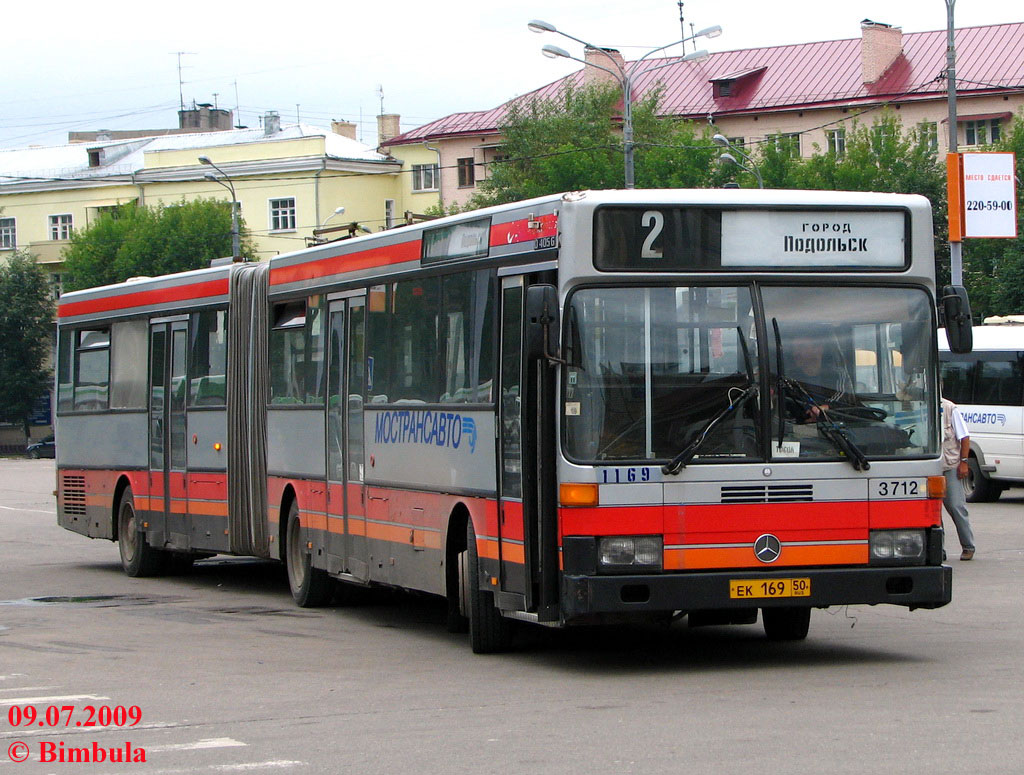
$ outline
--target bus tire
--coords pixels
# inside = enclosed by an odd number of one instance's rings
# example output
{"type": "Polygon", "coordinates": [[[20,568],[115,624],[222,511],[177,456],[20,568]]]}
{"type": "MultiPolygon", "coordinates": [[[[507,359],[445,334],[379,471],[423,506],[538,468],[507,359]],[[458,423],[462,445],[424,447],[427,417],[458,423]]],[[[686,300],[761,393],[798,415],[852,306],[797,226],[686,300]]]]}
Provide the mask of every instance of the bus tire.
{"type": "Polygon", "coordinates": [[[118,544],[123,570],[130,577],[144,577],[159,575],[164,568],[165,557],[163,552],[150,546],[146,539],[145,533],[141,531],[134,504],[133,492],[129,486],[123,491],[118,508],[117,523],[118,544]]]}
{"type": "Polygon", "coordinates": [[[983,474],[976,456],[971,455],[968,461],[968,475],[960,481],[964,489],[966,500],[971,503],[980,502],[988,502],[997,500],[1003,489],[983,474]]]}
{"type": "Polygon", "coordinates": [[[333,592],[331,581],[325,570],[312,567],[312,557],[301,538],[301,527],[297,502],[293,499],[289,509],[286,532],[285,560],[290,590],[297,605],[304,608],[322,606],[328,604],[333,592]]]}
{"type": "Polygon", "coordinates": [[[475,532],[473,528],[472,520],[467,520],[467,527],[466,570],[467,570],[469,635],[472,651],[478,654],[495,653],[507,650],[511,642],[512,632],[512,623],[502,615],[496,607],[493,593],[480,587],[480,569],[475,532]]]}
{"type": "Polygon", "coordinates": [[[774,607],[772,608],[762,608],[762,621],[765,633],[768,639],[774,641],[792,641],[805,639],[808,633],[811,609],[807,607],[774,607]]]}

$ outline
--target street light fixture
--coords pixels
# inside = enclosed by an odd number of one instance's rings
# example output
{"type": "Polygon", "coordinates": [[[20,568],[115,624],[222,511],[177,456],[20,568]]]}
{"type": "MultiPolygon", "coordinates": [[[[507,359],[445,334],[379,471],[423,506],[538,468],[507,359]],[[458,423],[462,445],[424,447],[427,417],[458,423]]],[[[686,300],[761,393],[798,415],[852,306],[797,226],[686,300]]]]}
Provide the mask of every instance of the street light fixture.
{"type": "Polygon", "coordinates": [[[733,164],[742,169],[754,175],[757,180],[759,188],[764,189],[763,179],[753,159],[747,154],[739,148],[731,144],[727,138],[720,134],[716,134],[711,138],[715,144],[725,148],[732,152],[724,152],[720,154],[719,159],[733,164]],[[739,161],[733,153],[740,155],[745,160],[746,164],[739,161]]]}
{"type": "MultiPolygon", "coordinates": [[[[647,67],[649,57],[670,47],[703,37],[712,38],[722,34],[722,26],[716,25],[704,29],[692,35],[662,46],[652,49],[635,61],[627,68],[622,67],[613,59],[609,58],[615,69],[584,60],[574,56],[564,49],[550,44],[542,47],[542,54],[549,58],[566,58],[604,71],[612,75],[623,90],[623,140],[624,162],[624,185],[626,189],[635,188],[635,182],[632,98],[634,79],[641,74],[680,62],[705,60],[710,56],[706,50],[696,51],[677,59],[647,67]]],[[[551,32],[581,44],[586,48],[598,50],[604,49],[563,31],[543,20],[531,20],[527,26],[532,32],[539,33],[551,32]]]]}
{"type": "Polygon", "coordinates": [[[239,205],[231,178],[208,157],[204,155],[197,158],[201,164],[211,166],[221,174],[222,178],[219,178],[211,172],[206,173],[205,178],[221,185],[228,189],[231,195],[231,210],[232,224],[231,228],[232,248],[232,262],[238,262],[242,261],[240,246],[240,238],[238,212],[239,205]]]}

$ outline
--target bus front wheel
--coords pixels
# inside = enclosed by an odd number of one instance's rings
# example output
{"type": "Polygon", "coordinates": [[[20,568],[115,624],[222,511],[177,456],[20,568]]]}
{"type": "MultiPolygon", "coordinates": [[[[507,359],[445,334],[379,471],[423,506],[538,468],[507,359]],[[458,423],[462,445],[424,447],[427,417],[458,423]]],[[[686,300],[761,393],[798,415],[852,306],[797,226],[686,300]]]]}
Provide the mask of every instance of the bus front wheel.
{"type": "Polygon", "coordinates": [[[774,641],[789,641],[805,639],[808,633],[811,609],[807,607],[762,608],[762,621],[765,633],[768,639],[774,641]]]}
{"type": "Polygon", "coordinates": [[[136,514],[132,489],[128,487],[123,492],[118,511],[118,542],[121,560],[124,571],[129,577],[142,577],[158,575],[163,569],[164,557],[161,551],[150,546],[147,541],[136,514]]]}
{"type": "Polygon", "coordinates": [[[328,602],[332,594],[331,581],[325,570],[312,567],[311,555],[302,539],[298,505],[293,499],[289,511],[286,532],[285,560],[289,584],[293,598],[300,607],[320,607],[328,602]]]}
{"type": "Polygon", "coordinates": [[[463,581],[466,588],[470,641],[473,652],[478,654],[502,652],[510,646],[512,634],[512,623],[502,615],[496,607],[493,593],[480,587],[481,574],[475,532],[473,528],[472,520],[467,520],[467,546],[465,554],[465,575],[463,581]]]}

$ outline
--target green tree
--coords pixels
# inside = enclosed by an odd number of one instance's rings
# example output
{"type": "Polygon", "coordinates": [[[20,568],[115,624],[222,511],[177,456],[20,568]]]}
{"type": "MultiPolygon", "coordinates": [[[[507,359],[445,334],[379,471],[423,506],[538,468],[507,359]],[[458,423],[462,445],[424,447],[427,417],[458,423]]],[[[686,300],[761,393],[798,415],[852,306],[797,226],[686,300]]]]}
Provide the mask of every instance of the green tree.
{"type": "MultiPolygon", "coordinates": [[[[101,216],[87,228],[73,234],[70,246],[64,250],[64,289],[73,290],[121,282],[133,276],[166,274],[209,266],[211,260],[231,255],[231,217],[230,202],[201,198],[170,205],[159,204],[153,207],[124,206],[101,216]]],[[[251,240],[246,237],[241,220],[243,256],[250,257],[255,253],[251,240]]]]}
{"type": "MultiPolygon", "coordinates": [[[[484,206],[572,190],[622,188],[624,181],[624,162],[621,129],[622,93],[617,84],[593,84],[581,88],[569,83],[555,98],[522,100],[513,104],[500,128],[505,139],[501,148],[506,160],[491,164],[490,177],[481,184],[482,193],[473,198],[471,206],[484,206]]],[[[706,187],[727,179],[715,162],[717,151],[706,128],[699,134],[692,123],[660,118],[657,113],[661,92],[656,89],[633,103],[635,177],[638,188],[679,187],[706,187]]]]}
{"type": "Polygon", "coordinates": [[[758,150],[758,163],[767,187],[825,190],[867,191],[922,194],[932,202],[936,270],[939,283],[949,283],[949,267],[946,181],[944,159],[934,151],[916,129],[905,130],[896,114],[890,111],[884,111],[869,126],[853,120],[845,130],[845,151],[841,154],[816,148],[811,157],[803,159],[791,154],[784,143],[766,142],[758,150]]]}
{"type": "Polygon", "coordinates": [[[22,251],[16,251],[5,264],[0,264],[0,297],[4,300],[0,308],[0,415],[8,421],[22,423],[27,440],[29,433],[29,419],[34,404],[49,388],[51,373],[47,365],[53,331],[53,306],[45,273],[37,264],[34,257],[22,251]]]}

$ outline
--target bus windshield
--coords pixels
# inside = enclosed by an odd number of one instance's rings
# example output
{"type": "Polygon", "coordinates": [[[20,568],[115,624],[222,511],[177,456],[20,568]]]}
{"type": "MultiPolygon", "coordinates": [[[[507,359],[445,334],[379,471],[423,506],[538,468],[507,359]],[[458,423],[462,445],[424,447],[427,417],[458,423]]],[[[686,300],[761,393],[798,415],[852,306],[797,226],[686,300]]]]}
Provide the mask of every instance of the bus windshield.
{"type": "Polygon", "coordinates": [[[584,288],[573,293],[568,306],[570,362],[565,377],[565,447],[571,459],[589,462],[674,459],[682,453],[686,463],[786,460],[878,459],[936,454],[937,442],[934,418],[935,392],[930,368],[931,316],[927,293],[919,289],[791,286],[762,286],[755,295],[751,286],[584,288]]]}

